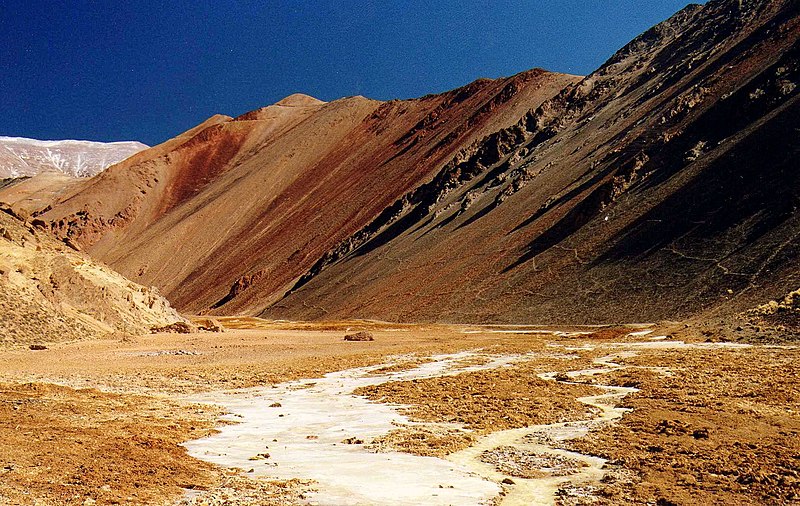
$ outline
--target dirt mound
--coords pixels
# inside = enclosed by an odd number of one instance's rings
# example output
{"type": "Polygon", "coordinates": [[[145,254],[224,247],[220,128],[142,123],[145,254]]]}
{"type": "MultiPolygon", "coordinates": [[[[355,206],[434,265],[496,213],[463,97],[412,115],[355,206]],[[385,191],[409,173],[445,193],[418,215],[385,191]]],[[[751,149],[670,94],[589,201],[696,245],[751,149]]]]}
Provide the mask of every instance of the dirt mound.
{"type": "Polygon", "coordinates": [[[51,236],[49,232],[26,223],[8,207],[0,206],[0,341],[0,345],[17,345],[35,342],[48,342],[95,337],[117,333],[140,334],[147,331],[151,326],[169,324],[184,320],[156,290],[132,283],[107,267],[94,261],[51,236]]]}

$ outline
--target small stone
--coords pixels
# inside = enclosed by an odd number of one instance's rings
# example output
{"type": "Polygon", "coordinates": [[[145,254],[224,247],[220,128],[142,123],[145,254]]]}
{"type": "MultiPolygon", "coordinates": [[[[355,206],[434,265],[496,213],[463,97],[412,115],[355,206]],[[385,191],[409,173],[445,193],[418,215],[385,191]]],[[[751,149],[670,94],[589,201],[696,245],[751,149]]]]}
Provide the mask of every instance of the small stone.
{"type": "Polygon", "coordinates": [[[554,376],[554,379],[559,382],[567,382],[571,379],[569,377],[566,373],[562,372],[560,372],[554,376]]]}
{"type": "Polygon", "coordinates": [[[504,478],[501,483],[503,484],[510,485],[514,485],[515,483],[512,479],[507,477],[508,478],[504,478]]]}
{"type": "Polygon", "coordinates": [[[374,341],[374,337],[372,333],[366,331],[362,331],[354,334],[345,335],[344,338],[345,341],[374,341]]]}
{"type": "Polygon", "coordinates": [[[277,408],[282,407],[281,403],[277,402],[275,402],[271,404],[268,406],[272,408],[277,408]]]}
{"type": "Polygon", "coordinates": [[[38,344],[31,344],[29,347],[30,350],[39,351],[48,349],[47,346],[42,345],[38,344]]]}

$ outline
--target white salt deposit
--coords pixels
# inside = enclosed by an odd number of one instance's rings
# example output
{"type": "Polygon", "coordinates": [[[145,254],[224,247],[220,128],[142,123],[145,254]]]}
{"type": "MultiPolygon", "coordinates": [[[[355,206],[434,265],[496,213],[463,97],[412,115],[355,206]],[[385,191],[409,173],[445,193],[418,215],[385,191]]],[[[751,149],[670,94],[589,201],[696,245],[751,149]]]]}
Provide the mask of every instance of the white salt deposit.
{"type": "Polygon", "coordinates": [[[383,374],[373,374],[380,366],[353,369],[329,374],[317,380],[288,382],[273,388],[257,388],[195,397],[189,400],[218,404],[230,411],[229,420],[237,423],[221,427],[219,434],[186,443],[190,455],[227,467],[236,467],[279,479],[301,478],[317,480],[318,493],[311,500],[322,505],[415,505],[484,504],[501,491],[497,484],[471,473],[462,466],[442,459],[398,453],[371,453],[360,444],[344,444],[344,439],[355,438],[367,443],[395,428],[398,423],[410,423],[407,418],[399,414],[396,406],[375,403],[349,394],[356,388],[393,381],[443,376],[510,365],[526,356],[489,356],[467,352],[433,357],[433,361],[405,371],[383,374]],[[468,364],[477,355],[489,361],[481,364],[468,364]]]}

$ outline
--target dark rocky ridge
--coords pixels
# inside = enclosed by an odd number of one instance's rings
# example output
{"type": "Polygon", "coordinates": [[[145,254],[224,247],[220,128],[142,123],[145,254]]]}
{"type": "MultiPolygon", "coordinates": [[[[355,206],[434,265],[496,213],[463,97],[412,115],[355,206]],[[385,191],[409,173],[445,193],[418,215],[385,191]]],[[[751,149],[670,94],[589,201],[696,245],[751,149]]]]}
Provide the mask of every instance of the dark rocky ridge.
{"type": "Polygon", "coordinates": [[[513,127],[493,134],[450,161],[434,179],[401,198],[369,225],[323,256],[285,299],[263,312],[265,316],[300,318],[357,316],[401,320],[497,321],[606,321],[686,317],[707,309],[737,311],[800,286],[795,261],[797,257],[798,153],[798,4],[786,1],[713,1],[704,6],[690,6],[631,42],[597,71],[529,113],[513,127]]]}

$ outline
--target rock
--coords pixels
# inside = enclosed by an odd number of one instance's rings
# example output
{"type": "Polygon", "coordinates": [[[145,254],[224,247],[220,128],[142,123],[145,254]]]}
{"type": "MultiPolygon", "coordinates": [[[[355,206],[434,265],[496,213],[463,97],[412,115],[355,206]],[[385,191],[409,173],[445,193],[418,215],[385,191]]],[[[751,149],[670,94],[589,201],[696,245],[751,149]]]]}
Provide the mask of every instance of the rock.
{"type": "Polygon", "coordinates": [[[36,344],[31,344],[29,347],[30,350],[39,351],[48,349],[47,346],[36,344]]]}
{"type": "Polygon", "coordinates": [[[180,322],[180,321],[165,326],[159,327],[152,327],[150,330],[151,333],[176,333],[183,334],[190,333],[194,330],[190,325],[185,322],[180,322]]]}
{"type": "Polygon", "coordinates": [[[271,404],[268,406],[271,408],[277,408],[282,407],[281,403],[277,402],[275,402],[271,404]]]}
{"type": "Polygon", "coordinates": [[[197,318],[193,319],[193,323],[197,326],[198,330],[202,332],[210,332],[219,333],[225,331],[224,327],[215,319],[205,317],[207,318],[197,318]]]}
{"type": "Polygon", "coordinates": [[[364,441],[355,437],[350,437],[342,441],[343,444],[355,444],[359,445],[364,443],[364,441]]]}
{"type": "Polygon", "coordinates": [[[354,334],[345,335],[344,338],[345,341],[374,341],[374,337],[372,333],[366,331],[362,331],[354,334]]]}
{"type": "Polygon", "coordinates": [[[80,252],[81,250],[80,246],[69,238],[70,237],[64,237],[63,240],[64,244],[76,251],[80,252]]]}
{"type": "Polygon", "coordinates": [[[504,484],[509,485],[513,485],[516,483],[510,478],[504,478],[501,483],[504,484]]]}

